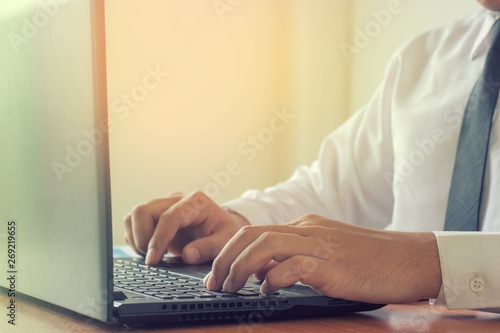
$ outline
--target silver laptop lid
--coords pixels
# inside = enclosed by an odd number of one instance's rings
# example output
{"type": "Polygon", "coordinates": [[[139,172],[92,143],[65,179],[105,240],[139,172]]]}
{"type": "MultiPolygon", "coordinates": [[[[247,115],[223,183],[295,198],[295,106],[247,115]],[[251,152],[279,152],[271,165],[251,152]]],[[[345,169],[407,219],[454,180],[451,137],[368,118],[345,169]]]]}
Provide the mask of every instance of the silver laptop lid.
{"type": "Polygon", "coordinates": [[[104,0],[2,0],[0,11],[0,197],[1,244],[11,243],[10,258],[2,244],[0,270],[13,278],[0,280],[1,286],[29,295],[101,320],[110,320],[112,305],[111,227],[108,156],[104,18],[104,0]]]}

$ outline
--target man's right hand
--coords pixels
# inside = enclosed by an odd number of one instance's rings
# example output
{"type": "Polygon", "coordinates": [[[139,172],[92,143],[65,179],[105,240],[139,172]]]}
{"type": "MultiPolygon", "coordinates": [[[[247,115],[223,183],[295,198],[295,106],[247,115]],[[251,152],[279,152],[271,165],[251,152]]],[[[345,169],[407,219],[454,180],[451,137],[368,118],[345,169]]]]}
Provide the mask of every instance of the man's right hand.
{"type": "Polygon", "coordinates": [[[189,264],[197,264],[214,259],[233,235],[241,228],[250,223],[240,215],[226,211],[202,192],[194,192],[189,194],[179,193],[174,193],[165,198],[153,200],[137,206],[125,217],[124,222],[126,230],[125,235],[125,240],[138,254],[146,255],[146,265],[154,265],[159,263],[167,252],[182,256],[183,261],[189,264]]]}

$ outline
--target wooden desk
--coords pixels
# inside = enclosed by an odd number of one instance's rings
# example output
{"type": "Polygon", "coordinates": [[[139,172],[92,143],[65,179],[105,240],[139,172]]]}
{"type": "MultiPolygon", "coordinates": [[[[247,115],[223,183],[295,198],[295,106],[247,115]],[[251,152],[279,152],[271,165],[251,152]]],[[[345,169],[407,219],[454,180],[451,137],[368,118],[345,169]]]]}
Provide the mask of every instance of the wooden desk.
{"type": "Polygon", "coordinates": [[[0,297],[1,308],[3,308],[0,325],[0,332],[34,333],[101,332],[205,332],[227,333],[294,332],[370,332],[470,332],[480,333],[489,332],[500,332],[500,314],[493,314],[467,310],[457,311],[450,311],[438,306],[430,306],[427,301],[406,305],[391,305],[375,311],[326,318],[267,322],[263,324],[218,324],[170,327],[166,325],[149,327],[137,330],[108,324],[19,295],[16,298],[17,311],[16,326],[8,325],[6,321],[5,308],[9,298],[3,293],[0,297]]]}

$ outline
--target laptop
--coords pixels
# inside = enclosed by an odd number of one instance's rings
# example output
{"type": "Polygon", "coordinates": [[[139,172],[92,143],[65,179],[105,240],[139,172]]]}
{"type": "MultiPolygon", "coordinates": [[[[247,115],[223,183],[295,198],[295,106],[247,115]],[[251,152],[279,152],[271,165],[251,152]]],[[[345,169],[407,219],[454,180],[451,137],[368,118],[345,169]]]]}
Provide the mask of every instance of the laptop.
{"type": "MultiPolygon", "coordinates": [[[[113,258],[108,140],[104,0],[3,0],[0,15],[0,149],[2,156],[0,163],[1,242],[8,245],[9,251],[3,249],[0,270],[8,275],[9,279],[0,279],[0,286],[7,289],[12,301],[20,293],[104,321],[132,326],[153,323],[234,320],[254,320],[279,317],[290,318],[337,314],[377,309],[383,305],[354,302],[322,296],[303,284],[285,288],[272,295],[260,295],[258,282],[251,279],[243,289],[235,294],[207,291],[201,280],[210,269],[210,265],[187,266],[178,258],[166,258],[156,267],[146,267],[142,258],[113,258]]],[[[16,320],[15,310],[11,320],[16,320]]]]}

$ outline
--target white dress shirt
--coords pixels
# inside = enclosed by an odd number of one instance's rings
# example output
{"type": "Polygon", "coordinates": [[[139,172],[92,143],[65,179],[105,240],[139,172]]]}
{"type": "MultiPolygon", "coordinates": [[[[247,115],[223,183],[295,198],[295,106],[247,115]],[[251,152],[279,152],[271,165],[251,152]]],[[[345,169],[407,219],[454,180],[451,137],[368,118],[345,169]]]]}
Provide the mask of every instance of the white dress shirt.
{"type": "Polygon", "coordinates": [[[324,139],[318,159],[309,166],[298,167],[290,179],[262,191],[252,190],[224,205],[244,216],[253,224],[282,224],[309,213],[366,227],[402,231],[434,231],[437,237],[443,281],[438,301],[447,304],[449,309],[481,309],[493,311],[500,306],[500,125],[497,111],[493,120],[482,199],[480,225],[483,232],[455,233],[443,232],[447,203],[462,117],[470,93],[482,70],[491,39],[491,29],[495,20],[491,12],[483,10],[466,16],[447,25],[421,34],[399,48],[390,61],[383,81],[370,101],[340,127],[324,139]]]}

